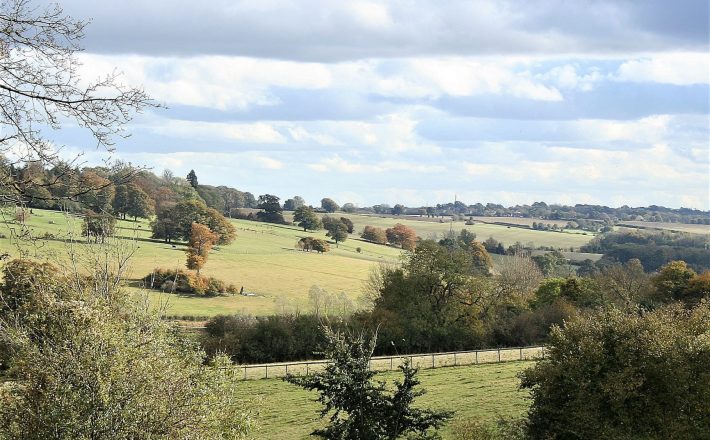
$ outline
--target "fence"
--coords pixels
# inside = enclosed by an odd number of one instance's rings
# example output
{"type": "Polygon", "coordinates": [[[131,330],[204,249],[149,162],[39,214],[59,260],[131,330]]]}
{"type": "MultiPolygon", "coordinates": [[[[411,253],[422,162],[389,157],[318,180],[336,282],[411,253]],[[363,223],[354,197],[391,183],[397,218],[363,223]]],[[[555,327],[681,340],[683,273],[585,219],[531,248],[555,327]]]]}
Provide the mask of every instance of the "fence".
{"type": "MultiPolygon", "coordinates": [[[[525,347],[502,348],[451,352],[372,357],[370,363],[372,369],[378,371],[389,371],[397,369],[403,363],[405,359],[409,359],[412,365],[421,369],[426,369],[453,366],[475,365],[479,364],[526,360],[532,360],[544,357],[544,346],[529,346],[525,347]]],[[[232,370],[235,375],[244,380],[284,377],[288,374],[300,376],[312,374],[323,370],[330,361],[326,360],[314,360],[297,362],[244,365],[235,366],[232,370]]]]}

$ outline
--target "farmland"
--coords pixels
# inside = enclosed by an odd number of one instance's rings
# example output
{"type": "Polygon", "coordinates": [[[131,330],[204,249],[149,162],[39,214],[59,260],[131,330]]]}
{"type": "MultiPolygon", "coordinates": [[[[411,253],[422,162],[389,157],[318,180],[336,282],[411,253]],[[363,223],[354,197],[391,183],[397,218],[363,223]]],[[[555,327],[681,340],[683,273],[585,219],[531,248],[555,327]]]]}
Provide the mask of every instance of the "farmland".
{"type": "MultiPolygon", "coordinates": [[[[152,302],[166,304],[168,314],[209,316],[221,313],[270,314],[285,307],[302,309],[307,307],[308,291],[314,284],[330,292],[344,292],[353,300],[357,300],[372,267],[381,262],[394,263],[398,261],[401,251],[394,248],[365,242],[353,235],[326,254],[309,253],[296,250],[295,243],[304,236],[326,237],[324,231],[305,233],[297,227],[278,225],[231,219],[239,234],[234,244],[214,248],[203,274],[217,277],[244,289],[255,296],[226,296],[206,298],[150,292],[152,302]]],[[[35,209],[26,224],[28,233],[39,239],[30,244],[14,238],[23,228],[12,220],[12,213],[6,213],[2,227],[6,238],[0,238],[0,250],[16,257],[22,252],[34,256],[45,256],[56,259],[66,254],[66,240],[72,236],[80,250],[84,245],[80,235],[81,218],[53,211],[35,209]]],[[[538,231],[479,223],[468,227],[459,221],[454,224],[347,214],[342,214],[354,222],[357,234],[366,224],[386,228],[398,222],[414,227],[422,238],[440,236],[452,229],[456,231],[465,228],[475,232],[480,240],[491,236],[507,245],[518,241],[537,245],[576,248],[586,243],[591,237],[577,234],[538,231]]],[[[132,289],[138,289],[140,279],[157,267],[171,268],[184,267],[185,256],[182,245],[175,246],[150,239],[150,226],[148,220],[117,222],[117,233],[125,242],[135,247],[127,279],[132,289]]],[[[494,261],[505,257],[495,256],[494,261]]]]}
{"type": "MultiPolygon", "coordinates": [[[[498,417],[514,417],[523,415],[528,405],[526,392],[518,389],[519,381],[516,374],[526,368],[532,366],[533,362],[509,362],[505,363],[463,367],[451,367],[419,371],[422,387],[428,392],[417,400],[422,406],[434,409],[443,409],[456,411],[454,417],[442,431],[442,438],[453,439],[453,430],[458,422],[469,419],[493,421],[498,417]]],[[[308,438],[308,434],[323,423],[318,419],[319,405],[314,401],[316,394],[301,389],[277,379],[245,381],[241,385],[244,393],[257,398],[260,417],[260,429],[253,438],[266,438],[279,440],[308,438]]],[[[398,377],[393,373],[378,374],[378,379],[390,380],[398,377]]]]}
{"type": "Polygon", "coordinates": [[[696,224],[669,223],[665,222],[655,222],[633,221],[625,221],[618,224],[618,226],[628,227],[642,229],[649,229],[666,230],[691,233],[700,234],[710,234],[710,225],[696,224]]]}

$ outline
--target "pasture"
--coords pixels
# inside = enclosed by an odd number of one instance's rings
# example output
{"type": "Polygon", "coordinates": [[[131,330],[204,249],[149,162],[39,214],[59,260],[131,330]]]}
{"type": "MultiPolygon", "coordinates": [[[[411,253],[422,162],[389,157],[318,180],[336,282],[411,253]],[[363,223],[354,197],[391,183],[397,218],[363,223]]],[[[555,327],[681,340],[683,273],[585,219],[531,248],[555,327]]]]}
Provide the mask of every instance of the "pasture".
{"type": "Polygon", "coordinates": [[[663,222],[628,221],[627,221],[625,221],[618,224],[618,226],[628,227],[642,229],[646,229],[667,230],[699,234],[707,235],[710,234],[710,225],[696,224],[669,223],[663,222]]]}
{"type": "MultiPolygon", "coordinates": [[[[400,217],[338,213],[332,215],[346,217],[352,220],[359,233],[365,225],[375,226],[386,229],[393,226],[397,223],[401,223],[415,229],[421,238],[441,238],[451,230],[457,233],[463,228],[475,233],[478,241],[486,241],[490,236],[503,243],[506,247],[518,241],[526,245],[532,243],[534,247],[541,246],[550,246],[568,250],[572,248],[577,249],[590,241],[593,236],[591,232],[584,233],[543,231],[478,222],[473,225],[466,225],[464,221],[457,221],[451,222],[449,218],[442,222],[437,219],[422,217],[400,216],[400,217]]],[[[500,218],[501,221],[507,221],[509,218],[500,218]]]]}
{"type": "MultiPolygon", "coordinates": [[[[344,292],[355,303],[362,294],[363,284],[373,267],[380,263],[397,263],[402,252],[398,249],[361,241],[357,234],[366,224],[386,228],[400,222],[415,228],[421,237],[443,236],[451,228],[455,231],[465,228],[475,232],[481,241],[491,236],[508,245],[518,241],[537,245],[578,248],[592,237],[583,235],[529,230],[481,223],[471,226],[458,222],[454,224],[336,213],[351,219],[355,223],[356,233],[337,247],[333,244],[329,253],[322,254],[303,252],[295,249],[296,241],[305,236],[325,237],[325,231],[305,232],[295,226],[286,226],[231,219],[239,234],[231,246],[215,246],[203,271],[205,275],[214,276],[244,289],[255,296],[224,296],[207,298],[163,293],[155,291],[147,293],[154,303],[164,305],[167,314],[177,316],[210,316],[222,313],[240,313],[258,315],[266,315],[286,309],[308,309],[308,290],[315,284],[332,293],[344,292]]],[[[59,264],[66,258],[68,241],[77,249],[91,252],[91,247],[81,236],[82,218],[58,212],[35,209],[24,227],[13,220],[12,212],[5,212],[0,229],[6,238],[0,238],[0,251],[15,257],[22,255],[53,260],[59,264]],[[29,241],[16,238],[23,233],[36,239],[29,241]]],[[[185,263],[184,245],[180,244],[173,245],[150,239],[150,226],[147,220],[134,221],[117,221],[117,234],[123,244],[134,251],[127,277],[128,289],[137,290],[141,287],[139,280],[157,267],[168,268],[183,268],[185,263]]],[[[494,262],[506,257],[494,256],[494,262]]]]}
{"type": "MultiPolygon", "coordinates": [[[[527,391],[518,390],[519,380],[516,375],[524,369],[534,365],[531,361],[518,361],[483,365],[422,370],[419,373],[422,388],[428,391],[416,401],[420,406],[436,409],[445,409],[455,411],[454,417],[441,432],[443,439],[452,439],[457,422],[470,419],[492,422],[499,417],[515,417],[523,415],[528,406],[527,391]]],[[[255,396],[258,403],[260,430],[254,434],[253,438],[278,440],[305,439],[309,438],[308,434],[323,423],[318,417],[320,406],[315,400],[317,394],[300,389],[277,378],[242,382],[240,385],[245,395],[255,396]]],[[[381,373],[376,378],[389,381],[399,378],[398,373],[381,373]]]]}

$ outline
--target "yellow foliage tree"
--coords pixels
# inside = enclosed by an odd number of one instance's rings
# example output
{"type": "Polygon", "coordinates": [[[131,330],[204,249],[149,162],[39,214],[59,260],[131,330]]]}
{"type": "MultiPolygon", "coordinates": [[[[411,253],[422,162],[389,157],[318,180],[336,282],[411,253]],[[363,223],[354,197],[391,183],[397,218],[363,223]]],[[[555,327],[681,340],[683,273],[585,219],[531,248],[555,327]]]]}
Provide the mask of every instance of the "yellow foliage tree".
{"type": "Polygon", "coordinates": [[[193,222],[191,226],[191,233],[186,252],[187,254],[187,261],[186,265],[188,269],[196,270],[198,277],[201,269],[207,261],[209,252],[214,244],[219,240],[219,236],[210,230],[208,226],[193,222]]]}

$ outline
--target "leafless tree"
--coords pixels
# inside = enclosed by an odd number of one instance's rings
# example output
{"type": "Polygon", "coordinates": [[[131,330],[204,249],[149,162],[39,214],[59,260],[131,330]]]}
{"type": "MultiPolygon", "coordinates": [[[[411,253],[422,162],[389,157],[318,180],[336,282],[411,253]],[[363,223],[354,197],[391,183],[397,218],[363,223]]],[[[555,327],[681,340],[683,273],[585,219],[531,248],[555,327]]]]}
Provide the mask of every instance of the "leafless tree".
{"type": "MultiPolygon", "coordinates": [[[[149,106],[156,106],[143,90],[122,84],[120,74],[115,71],[93,81],[79,77],[80,65],[77,55],[87,22],[66,16],[59,5],[38,7],[28,0],[5,0],[0,3],[0,151],[5,163],[0,168],[0,201],[22,204],[29,190],[54,185],[60,179],[65,181],[79,178],[72,174],[79,157],[61,158],[62,146],[54,143],[47,134],[68,125],[77,125],[89,132],[95,142],[95,147],[110,152],[117,137],[127,136],[124,129],[134,114],[149,106]],[[65,173],[55,174],[51,181],[29,180],[11,170],[35,163],[44,168],[55,167],[65,164],[65,173]]],[[[69,198],[94,189],[78,184],[72,186],[72,193],[65,196],[69,198]]]]}

